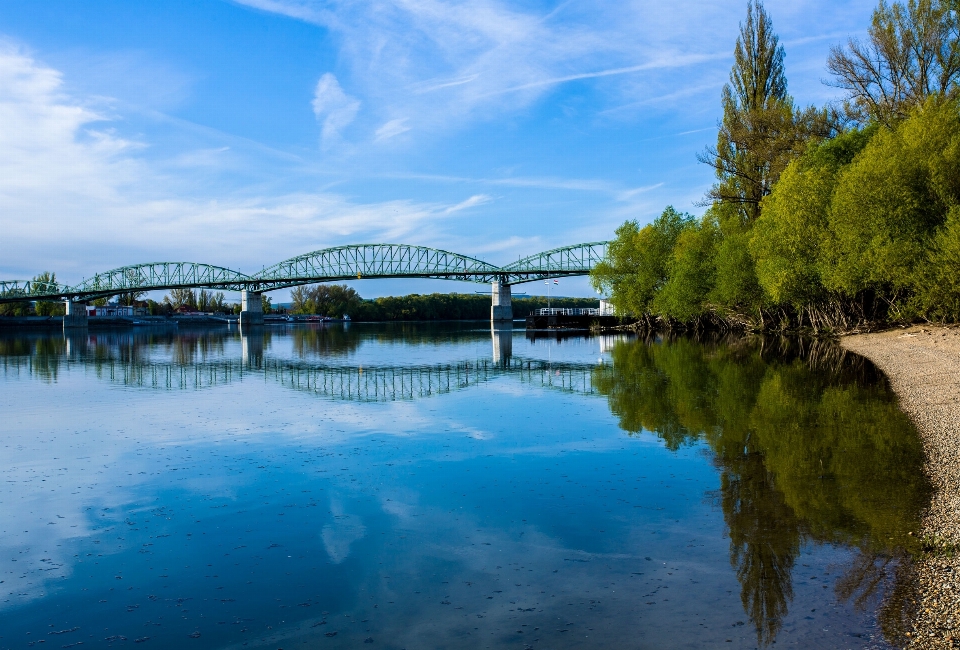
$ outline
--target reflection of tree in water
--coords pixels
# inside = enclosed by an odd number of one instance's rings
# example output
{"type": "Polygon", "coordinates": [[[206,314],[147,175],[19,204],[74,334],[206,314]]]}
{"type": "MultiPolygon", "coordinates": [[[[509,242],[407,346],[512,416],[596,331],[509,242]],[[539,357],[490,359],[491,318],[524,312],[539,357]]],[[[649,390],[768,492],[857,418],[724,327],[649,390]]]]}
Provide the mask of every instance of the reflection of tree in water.
{"type": "Polygon", "coordinates": [[[362,337],[354,330],[357,328],[345,328],[338,325],[332,326],[319,325],[315,326],[300,326],[291,328],[288,333],[292,336],[294,354],[302,359],[314,357],[329,357],[344,356],[356,350],[362,342],[362,337]]]}
{"type": "Polygon", "coordinates": [[[892,551],[874,551],[862,549],[843,576],[839,578],[835,586],[835,593],[840,601],[852,601],[857,610],[862,611],[876,603],[880,594],[884,595],[878,606],[877,618],[884,635],[890,642],[902,647],[910,641],[906,634],[913,627],[911,622],[915,619],[917,598],[914,592],[915,578],[915,567],[912,556],[903,548],[892,551]]]}
{"type": "Polygon", "coordinates": [[[4,337],[0,338],[0,363],[6,371],[12,365],[20,368],[19,359],[26,359],[29,365],[29,372],[48,382],[55,382],[59,376],[60,366],[66,345],[65,340],[61,337],[53,337],[43,334],[28,336],[4,337]]]}
{"type": "Polygon", "coordinates": [[[720,461],[721,475],[720,502],[729,529],[731,562],[736,569],[741,588],[741,599],[744,609],[756,626],[759,643],[764,644],[775,640],[793,595],[791,573],[800,549],[799,523],[780,492],[775,489],[773,477],[764,464],[762,453],[747,451],[739,457],[720,461]]]}
{"type": "Polygon", "coordinates": [[[479,322],[413,323],[402,322],[369,324],[352,322],[347,328],[338,323],[309,326],[299,325],[288,329],[284,332],[292,337],[295,354],[302,359],[319,356],[326,357],[346,356],[353,352],[365,341],[375,341],[381,344],[403,345],[407,346],[436,344],[440,337],[445,345],[468,341],[490,343],[489,322],[479,322]]]}
{"type": "MultiPolygon", "coordinates": [[[[104,364],[109,365],[121,360],[124,364],[134,364],[148,361],[158,349],[166,354],[174,365],[187,366],[223,356],[227,340],[236,339],[236,334],[222,329],[212,329],[180,330],[171,328],[162,330],[127,330],[90,333],[83,347],[86,360],[94,366],[99,374],[104,364]]],[[[268,333],[265,340],[269,340],[268,333]]]]}
{"type": "Polygon", "coordinates": [[[929,487],[922,469],[923,451],[912,424],[897,407],[890,389],[871,364],[830,344],[803,344],[789,340],[708,342],[680,339],[661,344],[641,341],[619,344],[613,351],[613,365],[596,369],[594,381],[627,432],[652,431],[671,449],[701,440],[711,448],[720,476],[719,504],[729,529],[732,562],[740,582],[743,606],[755,625],[760,644],[774,642],[793,595],[792,570],[804,542],[841,544],[860,549],[858,559],[836,585],[837,596],[862,608],[886,594],[879,611],[882,628],[890,641],[898,638],[910,583],[909,552],[914,542],[906,533],[917,529],[919,514],[929,499],[929,487]]]}
{"type": "MultiPolygon", "coordinates": [[[[163,346],[169,351],[173,363],[180,365],[192,365],[223,356],[225,343],[228,338],[233,338],[233,334],[220,330],[204,331],[186,331],[164,337],[163,346]]],[[[265,346],[269,340],[269,332],[264,332],[265,346]]]]}

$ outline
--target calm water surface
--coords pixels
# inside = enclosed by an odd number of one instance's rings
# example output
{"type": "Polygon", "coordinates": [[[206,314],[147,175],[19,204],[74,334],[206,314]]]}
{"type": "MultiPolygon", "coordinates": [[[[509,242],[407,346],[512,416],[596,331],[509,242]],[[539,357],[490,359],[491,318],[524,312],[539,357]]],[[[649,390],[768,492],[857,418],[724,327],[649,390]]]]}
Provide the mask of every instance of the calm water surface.
{"type": "Polygon", "coordinates": [[[621,337],[533,338],[520,329],[492,332],[487,325],[355,325],[270,327],[242,336],[236,329],[99,331],[66,338],[60,333],[0,332],[0,648],[54,647],[233,648],[749,648],[779,645],[832,648],[882,647],[897,638],[909,599],[912,532],[929,497],[918,438],[872,365],[831,348],[778,341],[646,341],[621,337]]]}

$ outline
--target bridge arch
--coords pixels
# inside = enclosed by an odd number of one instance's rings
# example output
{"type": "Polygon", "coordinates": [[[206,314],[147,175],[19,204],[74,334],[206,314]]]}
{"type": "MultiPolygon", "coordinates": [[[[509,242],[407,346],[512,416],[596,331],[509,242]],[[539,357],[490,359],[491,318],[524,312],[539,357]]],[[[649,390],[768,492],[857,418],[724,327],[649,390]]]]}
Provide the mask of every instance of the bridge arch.
{"type": "Polygon", "coordinates": [[[503,267],[501,272],[509,276],[511,284],[516,284],[538,280],[550,277],[586,275],[605,257],[609,242],[602,241],[574,245],[557,248],[531,255],[503,267]]]}
{"type": "Polygon", "coordinates": [[[188,262],[156,262],[121,267],[97,274],[68,289],[59,296],[80,300],[89,300],[123,293],[180,288],[210,288],[222,290],[238,291],[246,288],[254,280],[249,276],[224,267],[188,262]]]}
{"type": "Polygon", "coordinates": [[[327,248],[300,255],[278,263],[253,276],[255,280],[262,282],[265,290],[326,281],[360,279],[368,277],[385,278],[412,277],[446,279],[479,282],[490,282],[502,272],[499,267],[468,256],[428,247],[398,244],[362,244],[327,248]]]}

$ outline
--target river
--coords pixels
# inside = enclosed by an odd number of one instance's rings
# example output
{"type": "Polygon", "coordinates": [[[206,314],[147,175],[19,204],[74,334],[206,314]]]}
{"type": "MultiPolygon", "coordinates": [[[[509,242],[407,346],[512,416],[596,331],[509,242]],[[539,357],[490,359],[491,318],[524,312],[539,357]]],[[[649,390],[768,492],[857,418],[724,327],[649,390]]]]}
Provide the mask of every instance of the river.
{"type": "Polygon", "coordinates": [[[930,495],[920,441],[883,378],[870,363],[830,344],[788,340],[533,335],[521,329],[491,331],[489,324],[350,324],[270,326],[241,335],[236,328],[95,330],[74,335],[0,330],[0,648],[50,647],[263,648],[751,648],[771,646],[873,648],[898,643],[909,616],[912,558],[923,551],[914,533],[930,495]]]}

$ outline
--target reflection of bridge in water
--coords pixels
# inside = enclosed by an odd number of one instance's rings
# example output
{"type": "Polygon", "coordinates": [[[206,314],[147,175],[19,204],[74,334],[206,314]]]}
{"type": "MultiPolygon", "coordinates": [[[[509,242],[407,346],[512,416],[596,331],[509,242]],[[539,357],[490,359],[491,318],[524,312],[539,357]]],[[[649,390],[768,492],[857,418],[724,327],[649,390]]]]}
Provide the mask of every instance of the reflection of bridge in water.
{"type": "Polygon", "coordinates": [[[559,362],[512,355],[513,327],[495,326],[491,328],[492,358],[467,359],[432,365],[357,365],[317,362],[267,355],[264,351],[264,337],[262,332],[241,335],[242,355],[237,358],[218,358],[193,361],[139,359],[132,355],[93,356],[88,350],[86,337],[68,337],[65,353],[68,360],[93,366],[99,377],[126,386],[160,390],[199,390],[257,378],[274,381],[289,388],[336,400],[380,402],[418,399],[450,393],[482,384],[503,376],[509,376],[531,386],[580,394],[597,394],[593,382],[594,363],[559,362]]]}

